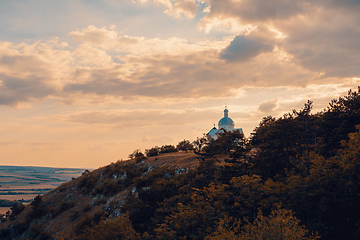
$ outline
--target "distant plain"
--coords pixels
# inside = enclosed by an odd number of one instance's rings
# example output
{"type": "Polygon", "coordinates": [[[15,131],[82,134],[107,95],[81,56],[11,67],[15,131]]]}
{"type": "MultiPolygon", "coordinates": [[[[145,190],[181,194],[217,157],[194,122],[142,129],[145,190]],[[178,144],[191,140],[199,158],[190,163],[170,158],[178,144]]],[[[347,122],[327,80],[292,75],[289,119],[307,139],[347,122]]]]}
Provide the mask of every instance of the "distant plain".
{"type": "MultiPolygon", "coordinates": [[[[83,173],[85,169],[71,168],[56,168],[44,167],[22,166],[0,166],[0,199],[13,201],[18,200],[25,201],[29,201],[39,194],[43,194],[65,182],[77,177],[83,173]]],[[[10,207],[6,207],[0,206],[0,214],[6,212],[10,207]]]]}

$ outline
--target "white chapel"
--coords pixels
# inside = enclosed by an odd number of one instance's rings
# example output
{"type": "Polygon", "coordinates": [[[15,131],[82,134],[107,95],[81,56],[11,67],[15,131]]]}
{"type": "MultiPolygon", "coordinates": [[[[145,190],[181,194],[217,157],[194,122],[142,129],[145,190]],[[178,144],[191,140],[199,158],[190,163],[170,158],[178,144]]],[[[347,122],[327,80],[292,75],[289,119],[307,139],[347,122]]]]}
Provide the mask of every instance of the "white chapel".
{"type": "Polygon", "coordinates": [[[215,127],[210,130],[207,134],[207,136],[212,137],[210,138],[216,139],[218,135],[218,133],[224,130],[228,131],[232,131],[239,130],[241,134],[242,132],[242,128],[234,128],[234,122],[228,115],[229,112],[226,106],[225,105],[224,116],[224,117],[219,120],[218,124],[218,128],[215,127]]]}

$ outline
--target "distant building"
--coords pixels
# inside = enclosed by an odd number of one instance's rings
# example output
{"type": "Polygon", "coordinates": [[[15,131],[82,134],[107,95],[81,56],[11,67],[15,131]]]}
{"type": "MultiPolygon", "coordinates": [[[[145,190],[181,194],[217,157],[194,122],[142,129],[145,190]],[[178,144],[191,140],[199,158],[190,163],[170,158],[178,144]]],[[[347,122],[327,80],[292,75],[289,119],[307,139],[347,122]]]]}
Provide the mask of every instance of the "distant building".
{"type": "Polygon", "coordinates": [[[215,127],[210,130],[206,135],[214,139],[215,139],[218,137],[218,133],[219,133],[224,130],[228,131],[232,131],[239,130],[242,134],[242,128],[236,128],[235,130],[234,125],[235,125],[233,120],[227,116],[229,111],[228,110],[226,106],[224,112],[224,117],[219,120],[218,124],[218,128],[215,127]]]}

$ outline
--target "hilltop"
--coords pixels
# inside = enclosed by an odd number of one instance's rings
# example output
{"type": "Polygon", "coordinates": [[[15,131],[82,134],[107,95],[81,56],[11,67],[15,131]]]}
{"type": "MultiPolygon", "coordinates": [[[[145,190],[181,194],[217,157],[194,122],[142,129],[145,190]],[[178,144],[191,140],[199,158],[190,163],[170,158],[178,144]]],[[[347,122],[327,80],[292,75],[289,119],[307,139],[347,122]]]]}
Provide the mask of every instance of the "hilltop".
{"type": "Polygon", "coordinates": [[[2,221],[0,228],[0,239],[200,239],[296,239],[360,239],[360,93],[349,91],[348,95],[332,101],[323,112],[311,114],[312,102],[308,101],[301,110],[294,110],[277,119],[271,116],[264,117],[248,140],[240,131],[221,132],[217,139],[199,138],[191,145],[194,150],[180,151],[179,147],[167,145],[146,150],[145,154],[138,151],[131,154],[132,160],[113,163],[91,172],[85,171],[80,177],[65,183],[42,196],[37,196],[29,206],[17,205],[12,208],[12,214],[2,221]]]}

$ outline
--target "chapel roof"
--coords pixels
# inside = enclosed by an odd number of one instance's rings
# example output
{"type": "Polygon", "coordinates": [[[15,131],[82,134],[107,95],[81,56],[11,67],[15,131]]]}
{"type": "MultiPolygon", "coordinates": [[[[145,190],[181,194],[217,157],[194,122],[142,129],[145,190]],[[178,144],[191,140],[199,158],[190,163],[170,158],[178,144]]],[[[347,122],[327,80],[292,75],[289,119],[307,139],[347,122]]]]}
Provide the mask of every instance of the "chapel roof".
{"type": "Polygon", "coordinates": [[[228,112],[229,112],[227,108],[225,108],[224,113],[224,117],[219,120],[218,125],[220,129],[220,126],[225,125],[234,125],[234,121],[230,118],[228,116],[228,112]]]}

